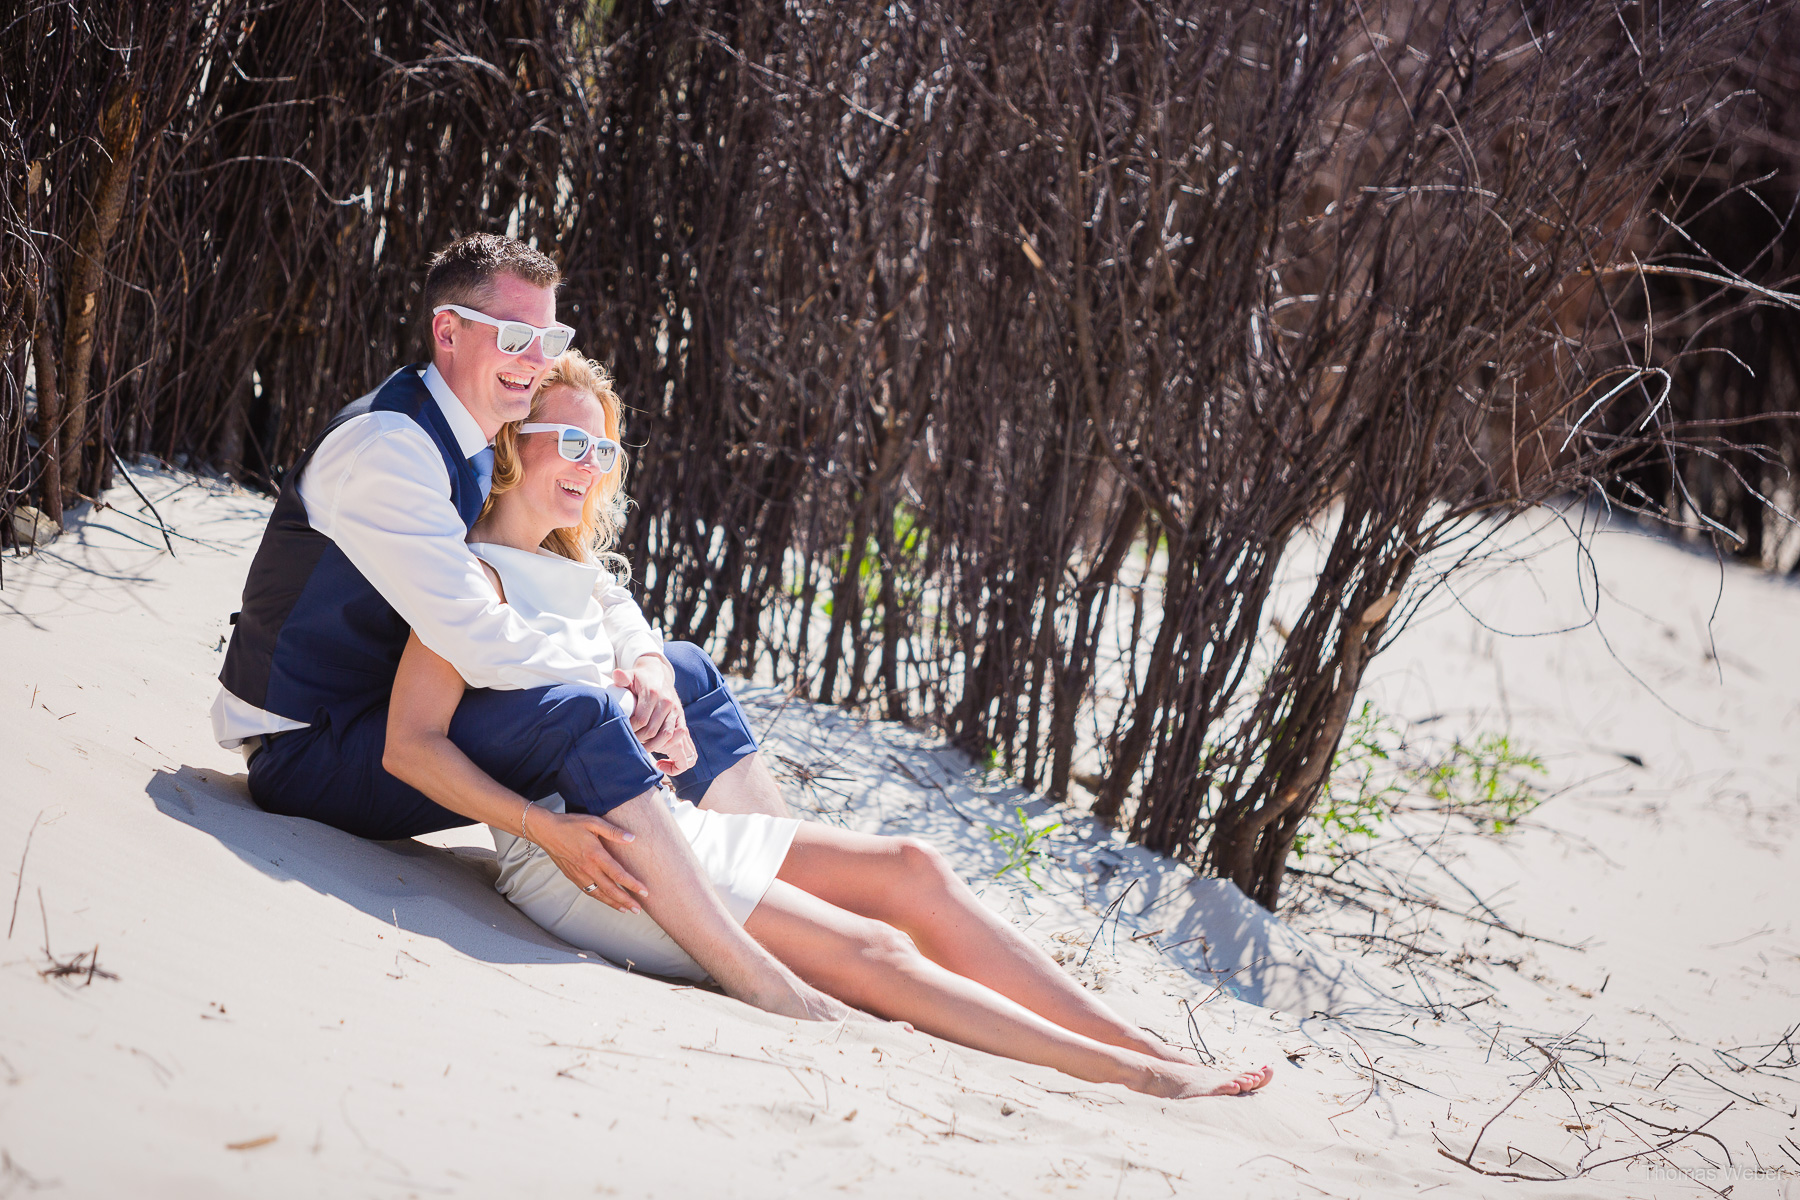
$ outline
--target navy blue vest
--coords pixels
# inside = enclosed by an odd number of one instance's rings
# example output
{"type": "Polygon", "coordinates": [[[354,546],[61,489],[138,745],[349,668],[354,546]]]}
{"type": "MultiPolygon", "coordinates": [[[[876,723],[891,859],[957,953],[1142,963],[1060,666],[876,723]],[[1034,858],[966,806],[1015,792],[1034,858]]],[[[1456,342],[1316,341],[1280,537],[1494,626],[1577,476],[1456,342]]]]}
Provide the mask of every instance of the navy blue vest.
{"type": "Polygon", "coordinates": [[[338,724],[388,697],[410,627],[330,539],[310,526],[297,487],[321,442],[344,421],[367,412],[398,412],[414,420],[436,444],[450,473],[452,500],[466,527],[474,525],[483,501],[477,476],[459,449],[454,433],[419,375],[422,363],[395,372],[379,388],[344,407],[289,471],[251,566],[220,679],[222,684],[239,699],[288,719],[314,724],[326,719],[338,724]]]}

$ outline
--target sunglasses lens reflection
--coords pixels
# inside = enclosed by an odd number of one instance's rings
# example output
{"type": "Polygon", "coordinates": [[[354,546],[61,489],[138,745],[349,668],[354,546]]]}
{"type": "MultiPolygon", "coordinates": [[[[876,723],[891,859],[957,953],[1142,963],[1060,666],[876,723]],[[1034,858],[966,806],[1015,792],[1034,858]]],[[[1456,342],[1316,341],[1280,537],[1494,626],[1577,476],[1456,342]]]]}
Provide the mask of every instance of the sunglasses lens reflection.
{"type": "Polygon", "coordinates": [[[563,353],[568,347],[573,335],[567,331],[553,330],[543,336],[543,351],[546,357],[555,357],[563,353]]]}
{"type": "Polygon", "coordinates": [[[526,349],[535,335],[532,327],[520,323],[510,322],[499,326],[497,334],[498,348],[506,354],[518,354],[526,349]]]}
{"type": "Polygon", "coordinates": [[[586,434],[568,430],[562,433],[559,447],[561,455],[566,459],[573,462],[580,462],[587,454],[590,442],[586,434]]]}

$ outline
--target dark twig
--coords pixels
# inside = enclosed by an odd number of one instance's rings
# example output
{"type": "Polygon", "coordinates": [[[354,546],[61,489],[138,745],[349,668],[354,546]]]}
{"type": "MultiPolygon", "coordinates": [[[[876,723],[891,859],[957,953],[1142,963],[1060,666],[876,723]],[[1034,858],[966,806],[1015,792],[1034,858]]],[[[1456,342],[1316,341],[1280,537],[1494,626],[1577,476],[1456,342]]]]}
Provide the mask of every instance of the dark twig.
{"type": "Polygon", "coordinates": [[[82,986],[90,986],[95,978],[117,980],[119,975],[97,966],[98,945],[91,950],[85,951],[65,961],[52,960],[51,965],[38,971],[40,978],[65,978],[75,976],[84,976],[82,986]]]}
{"type": "Polygon", "coordinates": [[[11,915],[9,922],[7,938],[10,942],[16,922],[17,911],[23,883],[25,865],[35,830],[45,810],[41,810],[35,817],[29,830],[20,861],[11,915]]]}
{"type": "Polygon", "coordinates": [[[109,444],[107,448],[120,475],[148,510],[154,519],[156,527],[162,535],[167,550],[171,557],[176,556],[169,528],[153,504],[138,485],[115,448],[109,444]]]}
{"type": "Polygon", "coordinates": [[[1104,931],[1108,920],[1112,919],[1116,923],[1125,899],[1140,881],[1141,877],[1132,879],[1116,898],[1108,904],[1103,911],[1095,933],[1091,938],[1081,960],[1081,965],[1085,966],[1095,944],[1104,931]]]}
{"type": "Polygon", "coordinates": [[[935,722],[956,746],[1063,801],[1088,759],[1105,761],[1094,814],[1138,844],[1203,865],[1273,909],[1295,839],[1321,795],[1368,666],[1448,575],[1495,552],[1494,531],[1544,501],[1577,492],[1712,532],[1759,556],[1800,431],[1781,397],[1794,365],[1792,178],[1784,142],[1754,128],[1793,110],[1792,0],[1644,6],[1560,5],[1528,21],[1502,0],[1371,8],[1297,0],[1181,0],[1107,8],[929,0],[894,7],[713,0],[595,7],[587,0],[343,6],[335,0],[170,0],[158,3],[32,3],[0,29],[11,110],[0,146],[0,519],[31,503],[51,518],[122,471],[172,549],[177,538],[125,464],[154,451],[272,491],[339,407],[404,360],[416,339],[417,265],[458,234],[511,228],[559,253],[580,345],[610,358],[628,396],[634,506],[622,538],[653,621],[742,674],[761,670],[859,714],[935,722]],[[1329,530],[1308,603],[1272,648],[1266,635],[1286,551],[1305,530],[1329,530]],[[240,218],[279,196],[279,222],[240,218]]]}
{"type": "Polygon", "coordinates": [[[1482,1174],[1529,1180],[1550,1181],[1557,1177],[1540,1177],[1511,1172],[1489,1170],[1475,1165],[1472,1160],[1476,1151],[1489,1128],[1524,1095],[1533,1089],[1559,1066],[1558,1058],[1551,1051],[1534,1043],[1533,1047],[1543,1054],[1547,1060],[1543,1068],[1526,1084],[1515,1092],[1511,1098],[1482,1125],[1467,1152],[1460,1157],[1449,1152],[1447,1148],[1440,1146],[1438,1151],[1441,1155],[1482,1174]]]}

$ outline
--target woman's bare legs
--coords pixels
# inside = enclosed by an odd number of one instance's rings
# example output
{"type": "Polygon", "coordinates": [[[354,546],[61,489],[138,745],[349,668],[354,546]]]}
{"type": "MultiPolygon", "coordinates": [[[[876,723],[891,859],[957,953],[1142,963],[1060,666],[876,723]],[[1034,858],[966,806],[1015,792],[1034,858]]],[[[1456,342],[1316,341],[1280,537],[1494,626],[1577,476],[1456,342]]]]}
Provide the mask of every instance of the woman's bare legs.
{"type": "Polygon", "coordinates": [[[1117,1083],[1158,1096],[1176,1098],[1235,1094],[1262,1086],[1270,1076],[1268,1069],[1234,1077],[1187,1063],[1173,1062],[1090,1038],[1048,1020],[991,989],[927,959],[907,935],[888,923],[852,913],[777,879],[746,923],[746,931],[812,986],[879,1017],[909,1022],[920,1030],[975,1049],[1046,1066],[1088,1081],[1117,1083]]]}
{"type": "MultiPolygon", "coordinates": [[[[955,973],[979,982],[1063,1027],[1101,1041],[1176,1061],[1184,1060],[1121,1019],[1075,983],[1040,949],[1026,940],[1011,923],[987,910],[930,845],[911,838],[865,835],[810,823],[802,824],[778,877],[853,913],[883,921],[909,934],[924,955],[955,973]]],[[[703,808],[726,812],[760,812],[775,816],[788,815],[780,791],[760,752],[744,757],[715,780],[700,803],[703,808]]]]}
{"type": "Polygon", "coordinates": [[[812,824],[802,825],[778,877],[849,912],[884,922],[908,934],[922,954],[952,972],[982,984],[1057,1025],[1098,1041],[1176,1062],[1191,1061],[1126,1022],[1068,976],[1045,952],[1025,938],[1011,922],[987,909],[930,844],[911,838],[868,835],[812,824]]]}
{"type": "MultiPolygon", "coordinates": [[[[1204,1070],[1119,1018],[1074,981],[1009,922],[988,910],[931,846],[915,839],[873,836],[808,823],[802,824],[775,883],[745,928],[810,984],[876,1015],[906,1021],[951,1041],[1063,1070],[1080,1078],[1121,1082],[1162,1095],[1232,1094],[1261,1087],[1273,1076],[1270,1067],[1234,1076],[1204,1070]],[[893,979],[874,984],[874,976],[898,971],[912,983],[905,1012],[891,1006],[893,979]],[[1174,1076],[1145,1075],[1141,1057],[1177,1065],[1174,1076]],[[796,887],[804,899],[784,901],[783,881],[796,887]],[[825,902],[810,912],[804,901],[814,897],[825,902]]],[[[706,809],[787,815],[778,785],[759,754],[752,754],[718,777],[700,804],[706,809]]]]}

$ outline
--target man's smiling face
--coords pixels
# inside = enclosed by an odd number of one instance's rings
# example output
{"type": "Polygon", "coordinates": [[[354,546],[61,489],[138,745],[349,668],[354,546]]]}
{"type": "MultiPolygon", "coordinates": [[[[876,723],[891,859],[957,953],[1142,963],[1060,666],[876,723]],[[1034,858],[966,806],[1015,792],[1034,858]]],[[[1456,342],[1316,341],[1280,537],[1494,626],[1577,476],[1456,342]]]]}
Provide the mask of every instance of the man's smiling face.
{"type": "MultiPolygon", "coordinates": [[[[432,318],[433,361],[449,386],[490,439],[503,423],[525,417],[537,382],[549,365],[538,338],[520,355],[509,355],[499,351],[495,327],[443,311],[432,318]]],[[[494,278],[486,301],[464,305],[499,320],[517,320],[541,328],[556,323],[555,289],[535,286],[505,272],[494,278]]]]}

